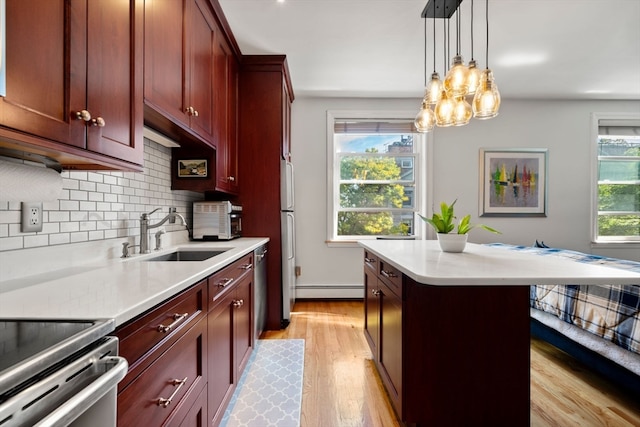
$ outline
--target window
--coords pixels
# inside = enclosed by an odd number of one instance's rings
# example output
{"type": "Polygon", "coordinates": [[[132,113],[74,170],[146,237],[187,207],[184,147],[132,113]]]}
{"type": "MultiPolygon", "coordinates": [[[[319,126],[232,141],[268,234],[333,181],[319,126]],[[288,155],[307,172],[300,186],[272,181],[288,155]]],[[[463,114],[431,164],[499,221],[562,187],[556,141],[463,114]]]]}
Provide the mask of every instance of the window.
{"type": "Polygon", "coordinates": [[[596,148],[595,152],[596,162],[596,174],[594,194],[595,205],[593,227],[594,232],[593,241],[597,243],[614,242],[640,242],[640,116],[623,117],[608,115],[594,115],[594,122],[597,126],[596,148]]]}
{"type": "Polygon", "coordinates": [[[379,118],[370,113],[329,113],[327,118],[328,128],[328,158],[330,163],[328,170],[328,242],[335,242],[377,238],[381,236],[412,236],[421,235],[415,224],[416,212],[420,211],[422,201],[419,196],[424,183],[420,157],[425,137],[416,131],[413,125],[413,118],[393,117],[379,118]]]}

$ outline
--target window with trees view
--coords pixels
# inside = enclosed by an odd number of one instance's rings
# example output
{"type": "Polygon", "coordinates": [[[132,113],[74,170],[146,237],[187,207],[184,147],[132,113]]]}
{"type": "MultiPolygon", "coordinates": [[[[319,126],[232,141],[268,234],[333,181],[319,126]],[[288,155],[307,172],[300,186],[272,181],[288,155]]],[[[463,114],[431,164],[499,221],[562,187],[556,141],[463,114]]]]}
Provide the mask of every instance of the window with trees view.
{"type": "Polygon", "coordinates": [[[329,205],[331,216],[329,227],[329,241],[348,241],[385,236],[415,236],[415,214],[419,209],[420,167],[419,146],[422,142],[423,136],[415,131],[412,119],[350,119],[336,118],[328,116],[330,131],[329,153],[333,161],[329,168],[329,205]]]}
{"type": "Polygon", "coordinates": [[[596,242],[640,242],[640,120],[630,119],[599,119],[598,124],[597,146],[596,150],[597,162],[596,220],[594,225],[596,242]]]}

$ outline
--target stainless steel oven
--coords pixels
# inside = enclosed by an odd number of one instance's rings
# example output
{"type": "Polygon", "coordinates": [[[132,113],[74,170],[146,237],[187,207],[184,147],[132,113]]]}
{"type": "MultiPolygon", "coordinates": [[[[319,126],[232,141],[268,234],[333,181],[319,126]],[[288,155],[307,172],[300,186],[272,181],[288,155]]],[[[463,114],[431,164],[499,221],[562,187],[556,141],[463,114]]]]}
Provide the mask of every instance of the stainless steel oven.
{"type": "Polygon", "coordinates": [[[0,427],[35,426],[112,427],[116,425],[116,402],[117,384],[126,374],[128,367],[127,361],[118,355],[118,338],[106,335],[114,330],[113,320],[80,321],[68,320],[0,319],[0,427]]]}

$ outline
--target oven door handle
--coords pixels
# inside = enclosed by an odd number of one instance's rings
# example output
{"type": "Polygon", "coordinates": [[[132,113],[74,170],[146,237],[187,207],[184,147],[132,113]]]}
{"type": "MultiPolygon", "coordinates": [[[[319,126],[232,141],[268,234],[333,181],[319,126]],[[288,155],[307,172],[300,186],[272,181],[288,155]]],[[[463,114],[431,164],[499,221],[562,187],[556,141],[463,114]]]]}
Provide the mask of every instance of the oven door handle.
{"type": "Polygon", "coordinates": [[[74,394],[73,396],[44,418],[37,423],[34,427],[45,427],[69,424],[100,399],[108,392],[116,387],[119,381],[123,379],[128,370],[128,363],[125,358],[116,356],[102,358],[98,363],[103,363],[112,366],[109,368],[105,368],[105,372],[90,383],[83,389],[74,394]]]}

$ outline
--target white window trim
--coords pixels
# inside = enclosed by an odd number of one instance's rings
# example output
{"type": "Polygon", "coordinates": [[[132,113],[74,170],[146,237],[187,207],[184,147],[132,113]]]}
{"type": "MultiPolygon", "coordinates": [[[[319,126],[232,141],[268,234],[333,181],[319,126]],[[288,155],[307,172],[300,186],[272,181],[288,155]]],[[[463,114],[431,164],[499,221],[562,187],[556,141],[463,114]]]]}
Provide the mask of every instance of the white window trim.
{"type": "Polygon", "coordinates": [[[598,157],[597,153],[599,133],[599,124],[600,120],[640,120],[640,114],[634,113],[611,113],[595,112],[591,114],[591,142],[590,146],[591,152],[591,163],[590,167],[591,185],[590,222],[590,235],[591,247],[610,248],[627,248],[631,246],[636,246],[640,247],[640,243],[633,241],[624,242],[619,240],[615,241],[610,241],[598,239],[597,227],[598,215],[598,157]]]}
{"type": "MultiPolygon", "coordinates": [[[[335,120],[352,119],[412,119],[415,115],[415,111],[364,110],[327,110],[326,126],[327,150],[327,182],[326,229],[327,233],[326,244],[330,247],[358,247],[358,240],[337,240],[333,238],[334,230],[334,225],[337,221],[337,210],[333,208],[339,204],[338,194],[334,192],[336,154],[334,146],[334,124],[335,120]]],[[[422,189],[417,196],[416,205],[419,213],[425,215],[426,207],[431,205],[433,201],[432,158],[433,147],[432,140],[432,133],[422,134],[417,142],[416,149],[417,156],[416,160],[418,164],[414,166],[417,172],[416,182],[422,189]]],[[[423,221],[414,221],[416,239],[425,239],[428,230],[423,221]]],[[[374,239],[375,235],[371,237],[363,237],[362,240],[374,239]]]]}

